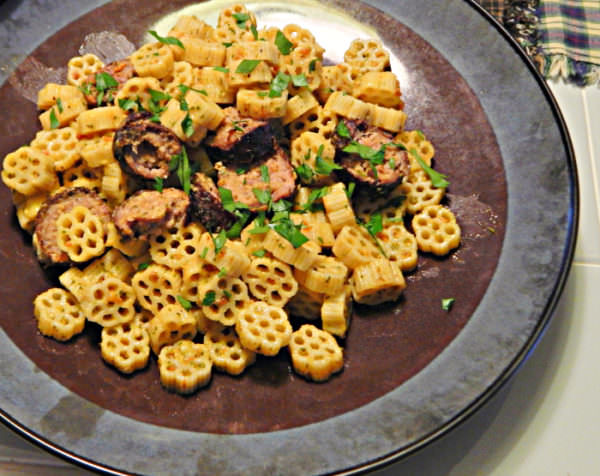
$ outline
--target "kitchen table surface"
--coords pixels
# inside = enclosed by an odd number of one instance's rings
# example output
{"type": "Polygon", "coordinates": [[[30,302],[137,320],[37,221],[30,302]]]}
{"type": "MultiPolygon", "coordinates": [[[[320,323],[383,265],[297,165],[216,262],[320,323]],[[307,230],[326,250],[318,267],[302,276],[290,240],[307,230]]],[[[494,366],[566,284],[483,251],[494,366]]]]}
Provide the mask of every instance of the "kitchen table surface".
{"type": "MultiPolygon", "coordinates": [[[[600,475],[600,404],[600,377],[598,373],[600,324],[600,199],[600,89],[596,87],[581,88],[560,83],[549,83],[562,112],[573,142],[579,174],[581,207],[579,232],[573,264],[563,293],[544,336],[513,378],[477,412],[456,428],[428,446],[404,459],[374,473],[378,476],[407,475],[436,475],[587,476],[600,475]]],[[[7,428],[0,426],[0,476],[17,475],[78,475],[91,474],[35,447],[7,428]]],[[[0,14],[20,15],[19,9],[7,10],[6,3],[0,6],[0,14]]],[[[92,7],[78,7],[74,0],[69,0],[82,13],[92,7]]],[[[534,150],[526,160],[536,160],[534,150]]],[[[12,69],[15,65],[7,64],[0,67],[12,69]]]]}

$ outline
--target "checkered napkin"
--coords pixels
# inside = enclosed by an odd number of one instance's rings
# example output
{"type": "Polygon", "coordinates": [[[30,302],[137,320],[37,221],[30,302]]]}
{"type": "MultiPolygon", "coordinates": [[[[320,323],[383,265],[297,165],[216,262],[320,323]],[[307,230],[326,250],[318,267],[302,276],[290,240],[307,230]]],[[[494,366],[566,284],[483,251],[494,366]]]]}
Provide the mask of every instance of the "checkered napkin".
{"type": "Polygon", "coordinates": [[[600,0],[478,0],[480,4],[498,18],[536,63],[541,73],[548,79],[562,79],[582,86],[600,83],[600,0]]]}

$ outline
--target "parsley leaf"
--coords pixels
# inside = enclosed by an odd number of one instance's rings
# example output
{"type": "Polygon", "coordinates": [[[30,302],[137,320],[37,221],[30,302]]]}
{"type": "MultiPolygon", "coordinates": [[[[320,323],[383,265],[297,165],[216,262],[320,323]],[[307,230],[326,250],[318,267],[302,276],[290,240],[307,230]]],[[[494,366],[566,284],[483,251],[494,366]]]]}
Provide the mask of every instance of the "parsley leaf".
{"type": "Polygon", "coordinates": [[[253,252],[252,255],[259,257],[264,257],[266,253],[266,250],[264,249],[260,249],[253,252]]]}
{"type": "Polygon", "coordinates": [[[161,102],[162,101],[169,101],[172,97],[167,93],[149,88],[148,93],[150,94],[151,100],[157,103],[161,102]]]}
{"type": "Polygon", "coordinates": [[[447,176],[436,171],[434,169],[427,165],[425,161],[421,158],[416,149],[411,149],[410,152],[430,178],[434,187],[439,188],[446,188],[450,183],[446,180],[447,176]]]}
{"type": "Polygon", "coordinates": [[[120,108],[126,111],[129,110],[135,110],[139,107],[138,106],[137,102],[132,99],[122,98],[123,99],[118,99],[118,104],[120,108]]]}
{"type": "Polygon", "coordinates": [[[202,305],[204,306],[208,306],[212,305],[215,301],[216,295],[214,291],[208,291],[205,295],[202,301],[202,305]]]}
{"type": "Polygon", "coordinates": [[[250,27],[250,30],[254,38],[254,40],[258,40],[258,32],[255,25],[252,24],[250,27]]]}
{"type": "Polygon", "coordinates": [[[264,190],[256,188],[253,188],[252,190],[259,203],[266,205],[270,203],[271,201],[271,191],[268,189],[264,190]]]}
{"type": "Polygon", "coordinates": [[[185,147],[182,147],[182,152],[172,158],[169,164],[170,171],[174,163],[176,163],[177,175],[180,183],[185,193],[189,195],[191,186],[190,182],[191,174],[191,170],[187,153],[185,147]]]}
{"type": "Polygon", "coordinates": [[[162,193],[163,189],[163,178],[159,177],[155,177],[154,182],[154,189],[159,192],[162,193]]]}
{"type": "Polygon", "coordinates": [[[293,43],[289,41],[283,33],[278,29],[274,42],[277,47],[282,55],[288,55],[293,48],[293,43]]]}
{"type": "Polygon", "coordinates": [[[50,127],[51,129],[55,129],[59,128],[60,124],[56,116],[54,107],[50,111],[49,117],[50,119],[50,127]]]}
{"type": "Polygon", "coordinates": [[[191,90],[192,91],[208,96],[208,95],[207,91],[199,89],[194,88],[183,84],[179,84],[177,87],[179,90],[181,95],[179,100],[181,101],[187,92],[191,90]]]}
{"type": "Polygon", "coordinates": [[[60,97],[56,99],[56,104],[58,108],[59,113],[63,113],[63,107],[61,98],[60,97]]]}
{"type": "Polygon", "coordinates": [[[309,64],[309,72],[312,72],[316,70],[316,64],[318,60],[318,59],[315,58],[311,60],[309,64]]]}
{"type": "Polygon", "coordinates": [[[215,256],[219,253],[225,244],[227,239],[226,234],[226,233],[223,229],[215,238],[212,234],[211,236],[212,240],[215,247],[214,254],[215,252],[215,256]]]}
{"type": "Polygon", "coordinates": [[[336,127],[336,131],[337,135],[343,138],[351,138],[351,135],[349,130],[345,122],[344,121],[340,121],[336,127]]]}
{"type": "Polygon", "coordinates": [[[322,158],[322,155],[324,147],[325,146],[321,145],[317,152],[315,163],[315,169],[316,173],[324,175],[330,175],[333,170],[339,170],[343,168],[343,167],[335,163],[322,158]]]}
{"type": "Polygon", "coordinates": [[[302,204],[299,211],[316,211],[317,209],[315,202],[323,197],[327,194],[329,190],[327,186],[321,188],[313,189],[310,193],[306,203],[302,204]]]}
{"type": "Polygon", "coordinates": [[[263,181],[263,182],[268,183],[270,182],[269,170],[267,166],[263,164],[263,165],[260,166],[261,177],[263,181]]]}
{"type": "Polygon", "coordinates": [[[308,81],[305,75],[304,74],[301,74],[297,75],[292,75],[291,78],[292,82],[294,86],[298,87],[309,86],[308,81]]]}
{"type": "Polygon", "coordinates": [[[217,275],[219,278],[223,277],[227,275],[227,269],[225,268],[221,268],[218,273],[217,275]]]}
{"type": "Polygon", "coordinates": [[[147,269],[150,265],[151,263],[149,262],[139,263],[137,270],[140,271],[147,269]]]}
{"type": "Polygon", "coordinates": [[[186,299],[181,296],[182,295],[177,295],[176,298],[177,300],[185,310],[190,310],[192,307],[192,303],[186,299]]]}
{"type": "Polygon", "coordinates": [[[191,137],[194,133],[195,131],[192,119],[191,118],[189,112],[188,112],[184,118],[181,123],[182,129],[184,133],[187,137],[191,137]]]}
{"type": "Polygon", "coordinates": [[[290,76],[286,74],[281,71],[280,70],[270,83],[269,96],[271,98],[275,97],[279,97],[282,95],[283,91],[287,89],[290,80],[290,76]]]}
{"type": "Polygon", "coordinates": [[[227,73],[229,72],[229,69],[225,67],[219,66],[214,66],[213,69],[220,72],[227,73]]]}
{"type": "Polygon", "coordinates": [[[455,298],[443,298],[441,301],[441,305],[443,310],[445,311],[449,311],[453,305],[455,301],[455,298]]]}
{"type": "Polygon", "coordinates": [[[387,258],[387,256],[383,248],[376,235],[383,229],[383,223],[382,216],[380,213],[376,213],[370,216],[369,222],[361,224],[372,237],[383,256],[387,258]]]}
{"type": "Polygon", "coordinates": [[[178,38],[172,37],[164,37],[160,36],[157,32],[153,30],[149,30],[148,33],[153,36],[156,40],[164,44],[177,46],[183,49],[185,49],[184,45],[183,44],[178,38]]]}
{"type": "Polygon", "coordinates": [[[229,189],[222,187],[218,187],[218,191],[220,196],[223,208],[227,211],[233,213],[237,210],[244,210],[249,209],[247,205],[243,203],[234,201],[232,191],[229,189]]]}
{"type": "Polygon", "coordinates": [[[275,224],[273,228],[276,232],[290,242],[294,248],[298,248],[309,240],[305,235],[300,232],[301,225],[296,225],[288,218],[286,219],[282,219],[275,224]]]}
{"type": "Polygon", "coordinates": [[[250,18],[249,14],[245,13],[241,12],[243,13],[233,13],[232,15],[233,17],[236,21],[238,28],[242,29],[246,29],[246,23],[250,18]]]}
{"type": "Polygon", "coordinates": [[[237,68],[236,67],[235,73],[244,74],[251,74],[261,61],[262,60],[257,60],[245,59],[240,62],[240,63],[237,68]]]}
{"type": "Polygon", "coordinates": [[[347,197],[350,199],[352,196],[354,192],[356,185],[356,183],[352,182],[351,181],[348,185],[346,192],[347,197]]]}
{"type": "Polygon", "coordinates": [[[96,88],[98,91],[102,90],[104,91],[111,88],[115,88],[119,86],[118,82],[113,76],[108,73],[104,72],[100,72],[95,74],[96,88]]]}
{"type": "Polygon", "coordinates": [[[312,180],[315,173],[313,169],[307,164],[302,164],[295,168],[295,170],[297,174],[303,182],[310,183],[312,180]]]}

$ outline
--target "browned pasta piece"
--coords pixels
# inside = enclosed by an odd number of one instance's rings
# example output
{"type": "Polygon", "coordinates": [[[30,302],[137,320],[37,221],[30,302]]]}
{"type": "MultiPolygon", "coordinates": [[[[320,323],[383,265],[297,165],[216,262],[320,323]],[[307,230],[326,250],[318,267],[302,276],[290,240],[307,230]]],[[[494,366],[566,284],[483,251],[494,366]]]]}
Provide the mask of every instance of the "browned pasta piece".
{"type": "Polygon", "coordinates": [[[274,259],[266,257],[261,257],[257,258],[253,258],[250,267],[243,273],[242,278],[247,284],[252,295],[258,299],[275,306],[282,307],[296,294],[298,287],[296,280],[293,276],[291,268],[286,264],[274,259]]]}
{"type": "Polygon", "coordinates": [[[233,278],[221,277],[218,275],[211,278],[198,286],[198,294],[203,297],[201,303],[202,309],[207,318],[217,321],[226,326],[233,325],[237,322],[240,312],[250,301],[246,284],[240,278],[233,278]]]}
{"type": "Polygon", "coordinates": [[[343,369],[343,352],[333,336],[327,332],[319,329],[311,324],[305,324],[292,334],[289,345],[289,349],[294,370],[299,374],[309,379],[319,382],[328,380],[333,374],[343,369]]]}
{"type": "Polygon", "coordinates": [[[197,344],[189,340],[180,340],[174,344],[164,347],[161,351],[158,360],[159,371],[161,383],[164,387],[171,391],[182,394],[190,394],[209,383],[212,373],[212,361],[210,360],[209,347],[204,344],[197,344]]]}
{"type": "Polygon", "coordinates": [[[332,334],[343,338],[347,334],[352,312],[352,295],[350,286],[347,284],[341,292],[333,296],[326,296],[321,307],[321,317],[323,330],[332,334]]]}
{"type": "Polygon", "coordinates": [[[355,225],[346,225],[341,229],[336,238],[332,251],[336,258],[346,265],[349,269],[354,269],[371,261],[382,257],[382,254],[373,241],[366,230],[355,225]]]}
{"type": "Polygon", "coordinates": [[[214,326],[207,331],[204,337],[204,344],[208,345],[211,359],[215,368],[232,375],[239,375],[250,365],[254,363],[256,359],[256,354],[242,346],[232,327],[220,327],[214,326]]]}
{"type": "Polygon", "coordinates": [[[132,286],[135,292],[138,301],[141,306],[156,314],[165,306],[175,304],[181,288],[181,277],[178,272],[170,269],[163,265],[155,264],[151,264],[143,270],[137,272],[132,278],[132,286]]]}
{"type": "Polygon", "coordinates": [[[150,347],[157,356],[164,345],[170,345],[182,339],[193,339],[197,333],[196,320],[179,304],[170,304],[163,307],[154,317],[150,322],[148,326],[148,332],[150,339],[150,347]]]}
{"type": "Polygon", "coordinates": [[[431,205],[426,207],[419,213],[413,217],[412,226],[415,233],[418,247],[421,251],[433,253],[437,255],[442,256],[448,253],[460,245],[461,231],[454,215],[448,208],[440,205],[431,205]]]}
{"type": "Polygon", "coordinates": [[[417,244],[415,236],[407,230],[402,223],[393,223],[386,227],[376,235],[385,250],[387,258],[393,263],[397,265],[401,271],[409,271],[415,268],[418,261],[417,244]]]}
{"type": "Polygon", "coordinates": [[[43,335],[48,336],[60,341],[66,341],[83,331],[85,324],[85,318],[74,296],[67,291],[61,288],[52,288],[36,296],[34,303],[34,313],[37,320],[38,329],[43,335]]]}
{"type": "Polygon", "coordinates": [[[24,146],[5,156],[1,175],[4,183],[10,188],[24,195],[33,195],[43,191],[50,191],[57,188],[58,179],[54,172],[51,158],[42,152],[29,146],[24,146]]]}
{"type": "Polygon", "coordinates": [[[102,185],[103,167],[94,167],[94,168],[87,166],[82,160],[75,162],[75,165],[64,172],[62,177],[64,186],[69,188],[78,187],[83,187],[94,191],[100,193],[102,185]]]}
{"type": "Polygon", "coordinates": [[[236,330],[243,347],[252,351],[263,355],[272,356],[277,355],[282,347],[287,346],[292,332],[292,327],[288,320],[286,313],[280,308],[276,306],[272,306],[262,301],[258,301],[251,304],[241,312],[238,320],[236,323],[236,330]]]}
{"type": "Polygon", "coordinates": [[[103,360],[117,368],[122,373],[129,374],[139,369],[143,368],[147,365],[150,353],[150,349],[148,333],[141,326],[134,322],[121,324],[116,326],[103,328],[101,336],[101,353],[103,360]]]}
{"type": "Polygon", "coordinates": [[[86,262],[92,258],[100,255],[104,252],[105,246],[104,237],[105,239],[104,229],[101,218],[93,214],[91,210],[82,206],[75,206],[70,210],[60,215],[57,220],[57,242],[59,247],[62,251],[66,252],[72,262],[86,262]]]}
{"type": "Polygon", "coordinates": [[[375,305],[385,302],[394,301],[398,298],[406,286],[405,280],[397,266],[395,266],[388,260],[384,258],[372,261],[355,269],[352,278],[352,291],[354,300],[362,304],[375,305]]]}
{"type": "Polygon", "coordinates": [[[348,273],[347,267],[340,261],[335,258],[321,255],[319,255],[316,261],[305,271],[294,269],[294,276],[299,284],[314,292],[330,295],[336,295],[343,289],[348,273]]]}

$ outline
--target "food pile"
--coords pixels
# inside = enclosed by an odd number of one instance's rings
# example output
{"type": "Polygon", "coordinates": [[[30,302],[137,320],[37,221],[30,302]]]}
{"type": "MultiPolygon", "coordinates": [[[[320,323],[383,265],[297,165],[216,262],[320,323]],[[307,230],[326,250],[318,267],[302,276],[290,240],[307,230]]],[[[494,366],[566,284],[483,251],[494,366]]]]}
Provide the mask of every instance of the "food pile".
{"type": "Polygon", "coordinates": [[[403,274],[417,267],[418,250],[442,256],[460,245],[460,229],[452,212],[441,203],[449,181],[430,166],[435,150],[420,130],[404,130],[406,119],[398,78],[390,71],[389,54],[377,39],[357,39],[350,44],[340,65],[324,65],[324,50],[309,31],[296,25],[259,29],[253,13],[240,3],[221,11],[216,28],[193,16],[181,16],[165,37],[151,30],[155,42],[143,45],[129,57],[106,65],[92,53],[70,59],[66,84],[48,83],[37,95],[41,128],[31,142],[4,157],[2,179],[11,190],[20,226],[32,234],[32,243],[42,266],[63,267],[60,285],[35,297],[34,312],[41,334],[66,342],[90,325],[101,325],[101,358],[121,372],[130,373],[146,367],[156,355],[162,385],[170,390],[188,395],[209,383],[213,369],[238,376],[255,361],[256,355],[273,356],[287,348],[294,371],[312,381],[325,381],[344,367],[342,343],[349,329],[353,302],[370,305],[398,299],[406,285],[403,274]],[[294,329],[288,316],[301,316],[303,324],[294,329]]]}

